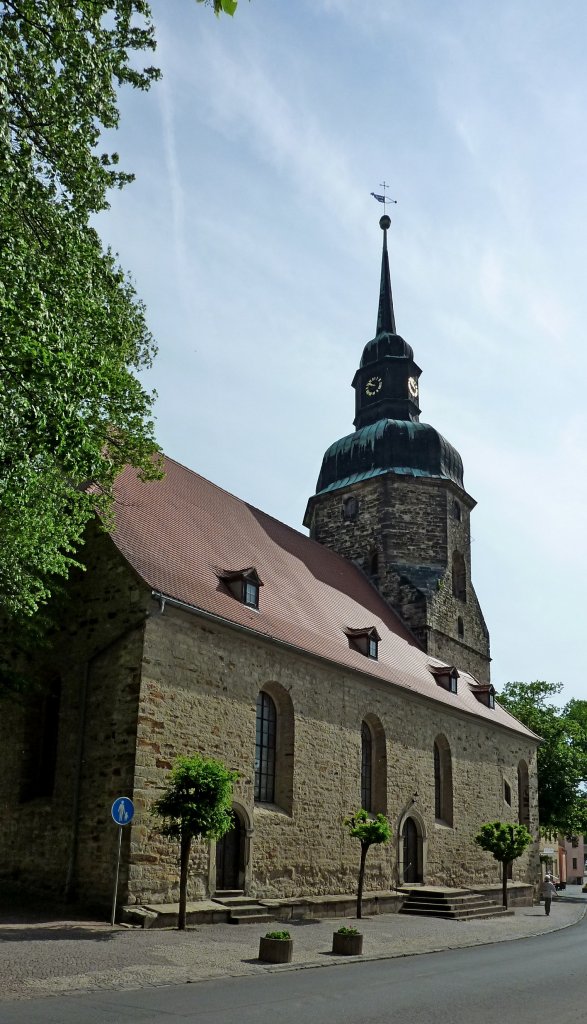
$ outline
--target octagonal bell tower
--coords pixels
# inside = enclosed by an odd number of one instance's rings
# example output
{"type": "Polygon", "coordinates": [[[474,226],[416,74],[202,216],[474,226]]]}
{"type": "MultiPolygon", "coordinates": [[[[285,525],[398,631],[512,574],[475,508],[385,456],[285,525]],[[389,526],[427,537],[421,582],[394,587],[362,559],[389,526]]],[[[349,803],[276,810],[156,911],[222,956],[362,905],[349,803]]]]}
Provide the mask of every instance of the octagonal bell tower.
{"type": "Polygon", "coordinates": [[[489,634],[471,581],[470,514],[476,503],[464,488],[462,459],[454,447],[433,427],[420,421],[420,371],[410,345],[396,332],[387,242],[390,219],[386,214],[379,221],[384,234],[376,336],[365,345],[352,385],[355,391],[355,431],[331,445],[324,456],[315,494],[309,500],[304,520],[311,537],[359,565],[388,602],[405,621],[425,650],[431,655],[473,674],[482,683],[490,680],[489,634]]]}

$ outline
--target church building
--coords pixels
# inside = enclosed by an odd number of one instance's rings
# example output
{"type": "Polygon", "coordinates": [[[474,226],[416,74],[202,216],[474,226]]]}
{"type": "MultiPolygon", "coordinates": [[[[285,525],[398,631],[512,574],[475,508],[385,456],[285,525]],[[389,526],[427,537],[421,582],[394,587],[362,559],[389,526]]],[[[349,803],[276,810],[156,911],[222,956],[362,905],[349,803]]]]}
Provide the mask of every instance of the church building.
{"type": "MultiPolygon", "coordinates": [[[[355,431],[328,447],[305,516],[308,538],[167,457],[161,482],[142,483],[130,468],[117,481],[114,531],[91,527],[82,555],[87,570],[72,575],[57,637],[28,669],[44,690],[25,706],[4,703],[0,724],[5,767],[0,778],[0,876],[110,905],[118,830],[110,816],[111,803],[122,794],[134,800],[136,816],[123,831],[119,897],[127,904],[166,903],[178,899],[178,847],[160,836],[151,810],[176,756],[197,752],[218,758],[239,774],[234,793],[234,829],[219,844],[194,844],[188,898],[199,899],[232,889],[259,898],[354,893],[359,850],[342,825],[344,817],[361,807],[390,818],[392,842],[370,849],[365,888],[384,892],[404,883],[475,888],[499,883],[499,866],[472,841],[485,820],[524,822],[537,837],[536,736],[498,705],[490,678],[489,634],[471,580],[470,515],[476,503],[464,488],[462,460],[454,447],[420,417],[420,369],[409,344],[396,332],[387,249],[388,218],[385,214],[376,336],[365,345],[355,377],[355,431]]],[[[513,866],[513,879],[533,884],[539,872],[536,843],[513,866]]]]}

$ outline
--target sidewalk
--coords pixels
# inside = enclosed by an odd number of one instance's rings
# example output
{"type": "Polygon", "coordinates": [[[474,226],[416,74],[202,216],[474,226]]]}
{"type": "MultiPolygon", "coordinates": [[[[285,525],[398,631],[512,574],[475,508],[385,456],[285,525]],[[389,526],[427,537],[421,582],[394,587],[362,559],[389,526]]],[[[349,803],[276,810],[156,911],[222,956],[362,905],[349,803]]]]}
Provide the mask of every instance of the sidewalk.
{"type": "Polygon", "coordinates": [[[278,971],[347,963],[359,959],[381,959],[509,940],[538,935],[577,923],[587,911],[587,900],[562,898],[554,903],[550,917],[546,917],[542,906],[516,908],[513,916],[469,922],[386,914],[363,918],[359,925],[364,935],[364,956],[356,959],[331,955],[332,932],[343,924],[357,926],[356,918],[328,918],[267,925],[199,925],[186,931],[130,929],[70,916],[61,920],[44,913],[0,912],[0,999],[24,999],[108,989],[132,989],[278,971]],[[293,964],[275,967],[257,961],[259,937],[275,927],[288,929],[294,941],[293,964]]]}

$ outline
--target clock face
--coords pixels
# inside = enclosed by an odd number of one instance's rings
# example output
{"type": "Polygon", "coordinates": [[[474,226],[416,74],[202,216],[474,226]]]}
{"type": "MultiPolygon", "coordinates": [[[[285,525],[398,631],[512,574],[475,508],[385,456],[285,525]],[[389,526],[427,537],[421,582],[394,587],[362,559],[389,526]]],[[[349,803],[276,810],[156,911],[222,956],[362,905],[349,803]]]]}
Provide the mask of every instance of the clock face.
{"type": "Polygon", "coordinates": [[[375,395],[381,390],[383,382],[381,376],[375,376],[370,378],[367,382],[365,386],[365,392],[368,397],[372,397],[375,395]]]}
{"type": "Polygon", "coordinates": [[[410,394],[413,398],[417,398],[419,389],[418,386],[418,382],[416,378],[410,377],[408,380],[408,390],[410,394]]]}

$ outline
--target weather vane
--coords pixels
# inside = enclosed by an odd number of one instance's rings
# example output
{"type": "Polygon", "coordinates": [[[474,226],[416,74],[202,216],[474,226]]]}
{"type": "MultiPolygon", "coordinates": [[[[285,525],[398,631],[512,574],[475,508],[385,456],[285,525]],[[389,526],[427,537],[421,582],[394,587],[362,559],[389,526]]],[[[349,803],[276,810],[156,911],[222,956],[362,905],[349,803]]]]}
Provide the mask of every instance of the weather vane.
{"type": "Polygon", "coordinates": [[[370,193],[376,200],[384,205],[384,213],[386,212],[385,209],[386,204],[396,204],[397,200],[392,199],[387,196],[386,191],[390,187],[384,180],[380,185],[383,190],[383,194],[370,193]]]}

